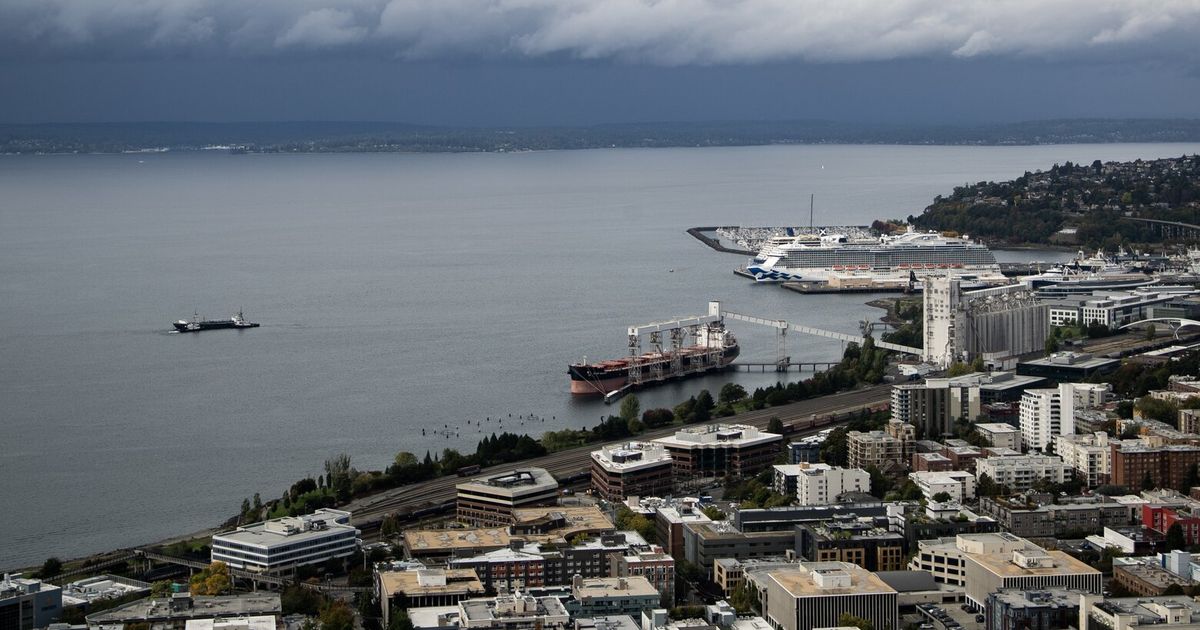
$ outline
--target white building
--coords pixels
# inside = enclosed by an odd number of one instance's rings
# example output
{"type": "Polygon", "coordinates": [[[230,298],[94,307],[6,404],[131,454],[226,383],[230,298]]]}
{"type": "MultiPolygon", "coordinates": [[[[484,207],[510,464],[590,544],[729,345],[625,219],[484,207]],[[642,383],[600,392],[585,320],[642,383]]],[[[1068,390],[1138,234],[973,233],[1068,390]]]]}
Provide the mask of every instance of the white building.
{"type": "Polygon", "coordinates": [[[332,559],[351,555],[357,547],[359,531],[350,525],[351,512],[329,509],[321,509],[311,514],[297,517],[285,517],[239,527],[234,531],[213,535],[210,559],[224,562],[234,568],[261,571],[272,571],[304,565],[320,563],[332,559]]]}
{"type": "Polygon", "coordinates": [[[1055,452],[1071,468],[1075,471],[1074,475],[1089,487],[1094,487],[1108,482],[1111,475],[1111,440],[1106,432],[1097,432],[1092,434],[1060,435],[1055,438],[1055,452]]]}
{"type": "Polygon", "coordinates": [[[796,495],[798,504],[803,506],[814,505],[827,505],[836,503],[839,496],[847,492],[870,492],[870,474],[861,469],[835,467],[818,462],[817,464],[800,464],[796,484],[796,495]]]}
{"type": "Polygon", "coordinates": [[[950,501],[960,503],[976,497],[976,479],[971,473],[964,471],[940,471],[934,472],[924,471],[909,473],[909,477],[917,486],[927,500],[934,501],[935,496],[944,492],[950,496],[950,501]]]}
{"type": "Polygon", "coordinates": [[[1195,287],[1178,287],[1156,286],[1128,291],[1113,291],[1097,292],[1092,295],[1059,299],[1048,304],[1049,324],[1057,326],[1073,323],[1087,325],[1096,322],[1110,328],[1114,328],[1150,317],[1150,313],[1155,306],[1160,306],[1184,296],[1196,293],[1195,287]]]}
{"type": "Polygon", "coordinates": [[[979,423],[974,425],[975,430],[983,437],[988,440],[993,447],[1002,448],[1006,448],[1018,451],[1021,449],[1021,432],[1017,427],[1004,423],[979,423]]]}
{"type": "Polygon", "coordinates": [[[977,480],[986,475],[994,482],[1007,487],[1012,491],[1022,491],[1030,489],[1038,480],[1047,479],[1053,483],[1063,483],[1068,477],[1068,467],[1061,457],[1056,456],[1040,455],[1024,455],[1020,456],[991,457],[976,460],[976,474],[977,480]]]}
{"type": "Polygon", "coordinates": [[[1055,437],[1075,433],[1075,411],[1101,406],[1105,402],[1110,386],[1106,384],[1064,383],[1053,389],[1032,389],[1025,392],[1020,401],[1019,414],[1023,443],[1027,448],[1043,451],[1054,442],[1055,437]]]}
{"type": "Polygon", "coordinates": [[[793,568],[778,568],[762,572],[761,578],[765,584],[765,593],[762,599],[765,615],[771,626],[779,630],[808,630],[838,626],[842,614],[849,613],[869,621],[876,630],[894,630],[899,627],[898,593],[875,574],[857,565],[844,562],[807,562],[798,564],[793,568]]]}

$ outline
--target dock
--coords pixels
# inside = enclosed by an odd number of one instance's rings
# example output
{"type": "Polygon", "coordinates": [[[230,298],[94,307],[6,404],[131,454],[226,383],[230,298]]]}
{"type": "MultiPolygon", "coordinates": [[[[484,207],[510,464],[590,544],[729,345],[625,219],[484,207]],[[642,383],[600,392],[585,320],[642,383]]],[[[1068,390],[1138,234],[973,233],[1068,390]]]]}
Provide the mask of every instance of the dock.
{"type": "Polygon", "coordinates": [[[916,291],[904,286],[898,286],[893,284],[865,286],[861,285],[847,286],[832,286],[826,283],[782,282],[783,288],[803,294],[831,294],[854,293],[908,293],[916,291]]]}
{"type": "Polygon", "coordinates": [[[709,247],[718,252],[734,254],[745,256],[755,256],[758,252],[735,248],[731,248],[721,244],[719,240],[708,235],[707,233],[715,232],[720,226],[704,226],[689,228],[686,232],[709,247]]]}
{"type": "Polygon", "coordinates": [[[765,363],[755,362],[746,363],[740,362],[735,362],[731,365],[735,370],[751,372],[760,372],[764,373],[768,371],[781,372],[787,372],[794,368],[802,372],[806,370],[816,371],[820,369],[827,369],[839,365],[839,362],[794,362],[788,361],[786,362],[765,363]]]}

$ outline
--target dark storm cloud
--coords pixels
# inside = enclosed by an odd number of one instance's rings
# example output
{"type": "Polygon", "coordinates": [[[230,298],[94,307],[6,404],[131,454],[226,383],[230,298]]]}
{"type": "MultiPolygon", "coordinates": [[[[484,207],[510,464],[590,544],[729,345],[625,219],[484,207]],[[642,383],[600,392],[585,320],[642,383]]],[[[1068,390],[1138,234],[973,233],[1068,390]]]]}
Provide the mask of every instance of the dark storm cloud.
{"type": "Polygon", "coordinates": [[[1194,58],[1195,38],[1200,29],[1200,2],[1189,0],[1150,2],[1099,0],[957,0],[839,0],[391,0],[7,0],[0,4],[0,52],[6,59],[214,57],[269,57],[332,52],[388,59],[493,58],[524,60],[548,57],[622,61],[657,65],[732,64],[789,61],[812,62],[853,62],[935,57],[1073,57],[1119,54],[1155,59],[1194,58]]]}

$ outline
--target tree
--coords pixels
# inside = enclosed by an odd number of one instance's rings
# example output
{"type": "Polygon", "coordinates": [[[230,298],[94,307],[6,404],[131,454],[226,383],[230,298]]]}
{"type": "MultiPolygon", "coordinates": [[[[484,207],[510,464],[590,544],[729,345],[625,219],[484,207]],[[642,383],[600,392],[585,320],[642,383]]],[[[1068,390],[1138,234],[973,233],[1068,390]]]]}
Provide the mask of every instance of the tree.
{"type": "Polygon", "coordinates": [[[62,573],[63,567],[62,562],[56,557],[49,557],[44,562],[38,573],[38,577],[44,580],[60,575],[62,573]]]}
{"type": "Polygon", "coordinates": [[[1144,491],[1152,490],[1156,487],[1155,483],[1148,470],[1144,475],[1141,484],[1141,489],[1144,491]]]}
{"type": "Polygon", "coordinates": [[[350,606],[344,601],[335,599],[327,601],[320,611],[318,618],[321,624],[321,630],[354,630],[355,624],[355,620],[354,613],[350,606]]]}
{"type": "Polygon", "coordinates": [[[318,592],[296,584],[292,584],[284,588],[281,594],[281,607],[284,615],[300,614],[310,616],[314,616],[318,614],[324,601],[323,596],[318,592]]]}
{"type": "Polygon", "coordinates": [[[642,415],[642,423],[647,427],[655,428],[671,424],[674,420],[674,416],[671,410],[662,408],[648,409],[642,415]]]}
{"type": "Polygon", "coordinates": [[[715,406],[715,402],[706,388],[697,395],[695,409],[694,413],[696,422],[706,422],[711,419],[711,413],[715,406]]]}
{"type": "Polygon", "coordinates": [[[1060,347],[1058,339],[1052,336],[1046,339],[1044,346],[1044,352],[1047,357],[1054,353],[1059,351],[1060,347]]]}
{"type": "Polygon", "coordinates": [[[193,596],[200,595],[212,596],[225,594],[230,590],[231,582],[229,568],[223,561],[213,561],[207,568],[193,575],[189,581],[189,591],[193,596]]]}
{"type": "Polygon", "coordinates": [[[1185,494],[1190,494],[1191,488],[1200,485],[1200,470],[1197,465],[1198,464],[1192,463],[1186,471],[1184,479],[1179,490],[1185,494]]]}
{"type": "Polygon", "coordinates": [[[852,614],[848,612],[843,612],[839,619],[838,625],[843,627],[850,626],[856,627],[860,630],[874,630],[872,622],[864,618],[852,614]]]}
{"type": "Polygon", "coordinates": [[[773,416],[768,420],[767,431],[771,433],[782,434],[784,433],[784,426],[780,418],[776,416],[773,416]]]}
{"type": "Polygon", "coordinates": [[[932,496],[932,500],[935,502],[942,503],[949,502],[952,498],[948,492],[943,491],[937,493],[932,496]]]}
{"type": "Polygon", "coordinates": [[[1147,325],[1145,332],[1145,340],[1153,340],[1156,334],[1156,328],[1154,324],[1147,325]]]}
{"type": "Polygon", "coordinates": [[[626,396],[622,401],[620,407],[620,417],[628,423],[638,419],[640,412],[640,402],[637,396],[631,394],[626,396]]]}
{"type": "Polygon", "coordinates": [[[417,458],[412,452],[402,451],[395,454],[394,463],[397,467],[404,467],[415,466],[419,463],[417,458]]]}
{"type": "Polygon", "coordinates": [[[156,581],[151,584],[150,596],[153,598],[165,598],[170,596],[173,591],[173,584],[171,580],[159,580],[161,581],[156,581]]]}
{"type": "Polygon", "coordinates": [[[730,382],[724,385],[719,392],[718,400],[723,404],[731,405],[746,398],[747,393],[743,386],[739,384],[730,382]]]}
{"type": "Polygon", "coordinates": [[[1177,522],[1171,525],[1166,532],[1165,541],[1166,547],[1168,551],[1181,550],[1185,550],[1187,546],[1182,526],[1177,522]]]}

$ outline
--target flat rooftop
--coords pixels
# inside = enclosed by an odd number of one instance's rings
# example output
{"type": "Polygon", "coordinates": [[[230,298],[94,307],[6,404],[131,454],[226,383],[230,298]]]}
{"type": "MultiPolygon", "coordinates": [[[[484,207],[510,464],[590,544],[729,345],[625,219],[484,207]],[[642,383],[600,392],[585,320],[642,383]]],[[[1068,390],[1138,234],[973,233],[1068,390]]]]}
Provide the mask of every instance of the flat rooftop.
{"type": "Polygon", "coordinates": [[[1019,566],[1012,561],[1012,553],[971,554],[971,558],[996,575],[1003,577],[1041,576],[1062,575],[1087,574],[1100,575],[1100,571],[1062,551],[1043,551],[1053,562],[1055,566],[1043,567],[1025,567],[1019,566]]]}
{"type": "Polygon", "coordinates": [[[796,568],[773,569],[766,572],[767,576],[778,584],[794,597],[818,597],[830,595],[871,594],[885,594],[897,592],[875,574],[853,564],[838,562],[810,562],[798,564],[796,568]],[[817,573],[834,576],[843,575],[848,578],[848,586],[821,587],[814,578],[817,573]]]}
{"type": "Polygon", "coordinates": [[[763,431],[753,426],[736,424],[711,424],[697,427],[690,427],[679,430],[674,435],[656,439],[654,442],[670,447],[685,448],[716,446],[744,447],[770,443],[776,441],[782,441],[782,435],[763,431]]]}
{"type": "Polygon", "coordinates": [[[411,596],[419,596],[464,593],[475,593],[482,594],[485,590],[475,571],[471,569],[423,569],[403,571],[384,571],[379,573],[379,580],[383,593],[391,595],[401,593],[411,596]]]}
{"type": "Polygon", "coordinates": [[[605,446],[591,453],[592,459],[605,470],[622,473],[657,467],[670,464],[672,459],[665,447],[661,444],[650,442],[631,442],[621,444],[605,446]]]}
{"type": "Polygon", "coordinates": [[[598,578],[583,579],[581,586],[572,587],[572,596],[578,600],[599,598],[632,596],[659,597],[659,593],[644,576],[630,576],[628,577],[598,578]]]}
{"type": "Polygon", "coordinates": [[[513,509],[514,527],[529,527],[544,523],[546,529],[541,533],[569,538],[578,533],[588,533],[614,530],[615,526],[605,513],[596,506],[552,506],[521,508],[513,509]]]}
{"type": "Polygon", "coordinates": [[[456,489],[460,492],[474,492],[487,494],[520,495],[530,494],[551,489],[557,489],[559,483],[549,472],[541,468],[527,467],[475,478],[456,485],[456,489]]]}
{"type": "Polygon", "coordinates": [[[252,616],[245,617],[214,619],[190,619],[185,622],[185,630],[275,630],[277,626],[276,618],[272,616],[252,616]]]}
{"type": "Polygon", "coordinates": [[[212,535],[214,546],[222,541],[255,547],[266,548],[287,544],[288,545],[340,535],[357,535],[359,530],[348,524],[352,513],[344,511],[322,508],[310,514],[296,517],[284,517],[242,526],[232,531],[212,535]]]}
{"type": "Polygon", "coordinates": [[[988,433],[997,434],[1016,434],[1020,432],[1019,429],[1009,424],[1003,423],[979,423],[974,425],[975,428],[988,433]]]}
{"type": "Polygon", "coordinates": [[[403,532],[405,544],[409,549],[424,551],[439,550],[452,551],[462,549],[468,549],[497,547],[507,547],[510,543],[511,537],[506,528],[479,528],[481,529],[415,530],[407,530],[403,532]]]}
{"type": "Polygon", "coordinates": [[[63,604],[67,606],[84,604],[105,599],[114,599],[134,593],[142,592],[149,593],[152,586],[148,583],[121,577],[102,575],[75,581],[62,586],[62,592],[63,604]]]}
{"type": "Polygon", "coordinates": [[[173,606],[175,599],[183,600],[187,597],[165,598],[148,598],[135,601],[116,608],[87,616],[89,626],[96,624],[121,624],[147,620],[172,618],[179,619],[261,615],[266,614],[277,615],[281,614],[281,602],[279,594],[254,594],[233,596],[199,596],[192,598],[192,606],[173,606]]]}

